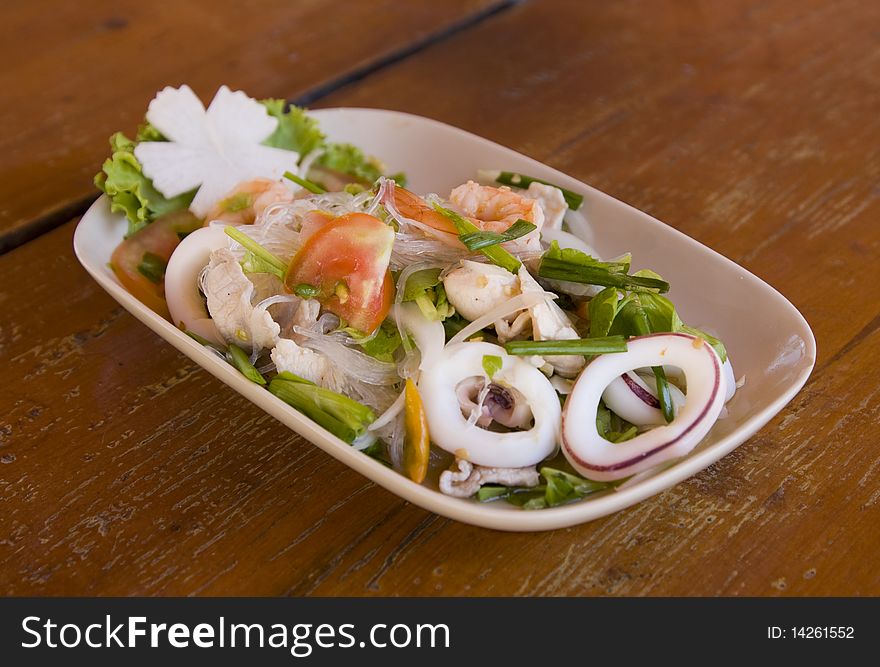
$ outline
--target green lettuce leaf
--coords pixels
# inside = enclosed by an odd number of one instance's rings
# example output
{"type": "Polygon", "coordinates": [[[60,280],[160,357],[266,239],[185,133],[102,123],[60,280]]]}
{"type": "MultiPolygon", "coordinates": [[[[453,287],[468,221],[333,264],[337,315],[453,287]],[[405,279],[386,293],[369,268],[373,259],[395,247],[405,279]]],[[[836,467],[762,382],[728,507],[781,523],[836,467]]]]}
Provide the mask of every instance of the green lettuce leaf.
{"type": "Polygon", "coordinates": [[[129,223],[127,236],[130,236],[157,217],[176,210],[188,207],[195,193],[191,191],[170,199],[166,198],[153,187],[152,181],[143,174],[141,166],[133,152],[136,143],[120,132],[116,132],[110,139],[112,154],[104,163],[101,172],[95,176],[95,185],[110,198],[111,211],[124,214],[129,223]]]}

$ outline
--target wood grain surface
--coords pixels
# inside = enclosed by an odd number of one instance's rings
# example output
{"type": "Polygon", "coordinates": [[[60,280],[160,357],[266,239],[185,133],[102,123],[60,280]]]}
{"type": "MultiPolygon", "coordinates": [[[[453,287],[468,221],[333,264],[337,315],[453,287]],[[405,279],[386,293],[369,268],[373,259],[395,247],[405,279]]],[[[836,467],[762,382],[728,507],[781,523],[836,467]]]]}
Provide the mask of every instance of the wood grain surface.
{"type": "Polygon", "coordinates": [[[142,120],[148,103],[161,87],[186,83],[207,100],[222,83],[256,97],[310,97],[338,81],[359,76],[509,3],[499,0],[459,0],[400,2],[389,0],[363,0],[335,3],[318,0],[260,0],[244,3],[233,0],[188,0],[161,7],[135,0],[94,0],[86,5],[60,0],[46,0],[32,3],[5,3],[0,10],[0,25],[4,25],[4,38],[0,43],[0,85],[5,99],[0,107],[0,155],[0,251],[32,238],[61,217],[83,210],[95,193],[91,180],[108,152],[108,136],[119,129],[131,134],[142,120]]]}
{"type": "MultiPolygon", "coordinates": [[[[0,257],[0,382],[0,594],[634,595],[880,595],[880,448],[880,297],[875,289],[880,255],[880,9],[876,3],[797,1],[595,3],[533,0],[492,16],[320,99],[315,106],[347,104],[394,108],[439,118],[528,153],[656,216],[742,264],[781,290],[809,319],[819,343],[819,358],[812,379],[786,410],[744,445],[699,475],[641,504],[587,525],[543,534],[507,534],[474,528],[431,515],[376,487],[282,427],[182,357],[123,311],[79,268],[70,250],[74,220],[0,257]]],[[[256,94],[295,95],[282,80],[267,79],[256,94]]],[[[83,121],[71,119],[64,132],[74,135],[83,121]]],[[[3,206],[19,206],[17,191],[3,206]]]]}

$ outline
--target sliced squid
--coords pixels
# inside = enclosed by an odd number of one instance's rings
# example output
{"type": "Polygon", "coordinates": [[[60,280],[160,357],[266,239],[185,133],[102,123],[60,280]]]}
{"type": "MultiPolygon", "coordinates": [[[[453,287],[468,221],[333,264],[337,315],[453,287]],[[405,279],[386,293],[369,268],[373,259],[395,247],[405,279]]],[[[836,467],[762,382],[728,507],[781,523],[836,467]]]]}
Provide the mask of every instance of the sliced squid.
{"type": "MultiPolygon", "coordinates": [[[[494,344],[479,342],[467,342],[447,346],[438,362],[422,371],[418,385],[424,404],[433,442],[443,449],[480,466],[503,468],[520,468],[533,465],[548,457],[556,449],[561,415],[558,396],[549,381],[538,369],[519,358],[507,355],[504,349],[494,344]],[[531,426],[521,430],[502,432],[486,430],[471,422],[463,412],[460,397],[461,386],[466,386],[475,379],[482,380],[490,388],[496,386],[508,390],[513,401],[524,401],[531,413],[531,426]],[[484,368],[485,356],[500,357],[503,366],[489,379],[484,368]]],[[[521,417],[520,405],[500,405],[519,421],[521,417]]],[[[508,396],[500,401],[507,404],[508,396]]]]}
{"type": "Polygon", "coordinates": [[[199,290],[199,276],[204,267],[208,265],[211,253],[215,250],[228,247],[230,240],[221,227],[205,227],[189,233],[180,243],[171,255],[166,269],[165,280],[166,299],[171,317],[175,325],[182,329],[188,330],[216,344],[225,346],[223,339],[208,312],[204,299],[199,290]]]}
{"type": "Polygon", "coordinates": [[[719,416],[724,403],[726,387],[720,360],[712,348],[701,339],[680,333],[650,335],[629,340],[627,353],[600,355],[582,372],[566,402],[562,428],[562,447],[565,457],[580,474],[595,481],[612,481],[627,477],[688,453],[703,439],[719,416]],[[671,423],[657,427],[622,443],[610,443],[597,432],[596,419],[598,402],[608,385],[624,373],[639,368],[657,366],[667,364],[680,368],[686,378],[688,390],[684,407],[671,423]]]}

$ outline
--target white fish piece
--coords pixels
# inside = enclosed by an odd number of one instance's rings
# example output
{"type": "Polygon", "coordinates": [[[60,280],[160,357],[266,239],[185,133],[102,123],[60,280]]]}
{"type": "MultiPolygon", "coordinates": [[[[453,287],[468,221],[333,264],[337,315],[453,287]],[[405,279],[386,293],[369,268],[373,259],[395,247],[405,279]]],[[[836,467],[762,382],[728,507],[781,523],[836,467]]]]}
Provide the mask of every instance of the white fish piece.
{"type": "Polygon", "coordinates": [[[221,248],[211,253],[209,263],[201,279],[201,287],[207,299],[208,310],[218,331],[226,342],[236,344],[253,351],[274,347],[280,333],[280,327],[266,310],[255,308],[253,304],[255,286],[247,277],[232,252],[227,248],[221,248]]]}
{"type": "Polygon", "coordinates": [[[476,320],[515,295],[519,292],[519,283],[517,276],[498,266],[462,259],[459,266],[445,274],[442,279],[449,303],[466,319],[470,321],[476,320]]]}

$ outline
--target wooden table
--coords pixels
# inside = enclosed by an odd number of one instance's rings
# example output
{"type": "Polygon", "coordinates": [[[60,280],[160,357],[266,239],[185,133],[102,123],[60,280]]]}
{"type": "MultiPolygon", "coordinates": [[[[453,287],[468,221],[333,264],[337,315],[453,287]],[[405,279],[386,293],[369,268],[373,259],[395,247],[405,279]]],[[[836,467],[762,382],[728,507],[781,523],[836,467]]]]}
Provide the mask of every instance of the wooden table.
{"type": "Polygon", "coordinates": [[[0,594],[575,595],[587,594],[848,595],[880,594],[880,291],[880,4],[808,0],[617,2],[455,0],[441,3],[353,2],[329,15],[330,2],[261,1],[244,17],[234,3],[190,2],[152,13],[141,2],[11,5],[0,10],[4,27],[0,156],[0,305],[0,594]],[[477,529],[432,515],[375,486],[285,429],[182,357],[122,310],[88,278],[71,254],[71,236],[78,216],[95,196],[90,181],[107,151],[106,136],[118,129],[133,131],[155,89],[186,81],[205,97],[223,82],[256,95],[306,99],[314,106],[361,105],[406,110],[455,124],[525,152],[639,207],[725,254],[776,286],[807,316],[819,341],[819,360],[810,383],[776,419],[731,455],[683,484],[627,510],[583,526],[544,534],[506,534],[477,529]]]}

